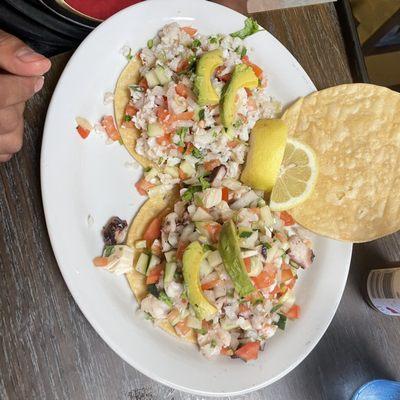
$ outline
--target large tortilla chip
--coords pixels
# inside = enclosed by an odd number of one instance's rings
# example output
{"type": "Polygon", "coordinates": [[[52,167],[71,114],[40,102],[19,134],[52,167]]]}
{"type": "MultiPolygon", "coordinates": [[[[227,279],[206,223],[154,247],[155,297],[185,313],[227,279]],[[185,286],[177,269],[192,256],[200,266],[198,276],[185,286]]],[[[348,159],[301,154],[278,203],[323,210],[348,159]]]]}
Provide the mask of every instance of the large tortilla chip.
{"type": "Polygon", "coordinates": [[[140,131],[135,128],[127,128],[121,127],[125,113],[125,109],[130,99],[130,92],[128,86],[130,84],[136,84],[139,79],[139,69],[141,65],[140,61],[135,56],[128,64],[122,72],[118,79],[115,89],[114,96],[114,106],[115,120],[122,139],[125,146],[131,155],[145,168],[153,166],[152,162],[139,154],[135,151],[136,141],[140,135],[140,131]]]}
{"type": "Polygon", "coordinates": [[[366,84],[348,84],[322,90],[299,100],[285,112],[283,119],[288,126],[289,134],[311,146],[317,154],[319,166],[319,178],[312,196],[302,204],[290,210],[294,218],[303,226],[319,234],[336,239],[353,242],[366,242],[400,230],[400,94],[383,87],[366,84]]]}
{"type": "MultiPolygon", "coordinates": [[[[135,251],[135,244],[136,240],[141,240],[146,229],[149,224],[155,217],[159,216],[163,217],[173,210],[174,203],[179,199],[178,189],[175,189],[166,196],[161,198],[161,196],[152,198],[146,201],[132,221],[130,226],[127,238],[127,245],[131,247],[135,252],[134,259],[134,264],[135,266],[138,256],[138,252],[135,251]]],[[[126,274],[130,287],[139,303],[147,294],[146,277],[135,270],[126,274]]],[[[172,335],[177,336],[174,329],[167,320],[162,320],[157,326],[164,330],[172,335]]],[[[193,343],[197,343],[195,333],[191,330],[187,335],[183,337],[186,340],[193,343]]]]}

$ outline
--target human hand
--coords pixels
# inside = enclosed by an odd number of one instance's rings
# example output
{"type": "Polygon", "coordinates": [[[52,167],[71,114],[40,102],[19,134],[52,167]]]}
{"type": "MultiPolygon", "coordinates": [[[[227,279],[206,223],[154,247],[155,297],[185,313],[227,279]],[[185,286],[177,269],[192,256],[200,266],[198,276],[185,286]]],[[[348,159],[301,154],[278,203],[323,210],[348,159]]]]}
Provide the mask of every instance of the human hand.
{"type": "Polygon", "coordinates": [[[0,30],[0,163],[7,161],[11,158],[13,154],[19,151],[22,147],[24,126],[23,119],[23,113],[26,101],[42,88],[44,83],[44,78],[42,75],[49,70],[51,65],[50,60],[32,50],[23,42],[12,35],[0,30]]]}

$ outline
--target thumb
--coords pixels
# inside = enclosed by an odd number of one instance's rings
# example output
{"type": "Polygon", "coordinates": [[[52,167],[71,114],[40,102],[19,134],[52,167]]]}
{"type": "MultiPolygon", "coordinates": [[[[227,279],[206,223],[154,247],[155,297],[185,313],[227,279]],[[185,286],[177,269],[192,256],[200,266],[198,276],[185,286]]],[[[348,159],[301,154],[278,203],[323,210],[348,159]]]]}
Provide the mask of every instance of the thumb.
{"type": "Polygon", "coordinates": [[[14,36],[5,32],[0,29],[0,68],[12,74],[23,76],[35,76],[42,75],[50,69],[51,63],[46,57],[34,51],[23,42],[14,36]]]}

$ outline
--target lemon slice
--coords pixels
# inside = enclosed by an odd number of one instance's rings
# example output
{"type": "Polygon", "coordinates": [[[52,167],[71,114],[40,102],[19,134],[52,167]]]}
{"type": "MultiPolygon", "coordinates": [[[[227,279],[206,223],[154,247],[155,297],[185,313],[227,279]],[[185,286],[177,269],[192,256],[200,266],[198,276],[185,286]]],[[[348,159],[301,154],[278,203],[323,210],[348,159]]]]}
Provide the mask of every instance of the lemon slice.
{"type": "Polygon", "coordinates": [[[287,137],[287,127],[283,121],[279,119],[260,119],[255,125],[252,130],[250,138],[250,146],[245,165],[240,180],[246,185],[256,189],[271,192],[279,173],[285,149],[287,137]]]}
{"type": "Polygon", "coordinates": [[[302,203],[311,195],[317,179],[318,169],[316,156],[313,150],[307,145],[292,138],[288,138],[282,162],[277,180],[271,194],[270,205],[271,210],[276,211],[286,210],[294,207],[302,203]]]}

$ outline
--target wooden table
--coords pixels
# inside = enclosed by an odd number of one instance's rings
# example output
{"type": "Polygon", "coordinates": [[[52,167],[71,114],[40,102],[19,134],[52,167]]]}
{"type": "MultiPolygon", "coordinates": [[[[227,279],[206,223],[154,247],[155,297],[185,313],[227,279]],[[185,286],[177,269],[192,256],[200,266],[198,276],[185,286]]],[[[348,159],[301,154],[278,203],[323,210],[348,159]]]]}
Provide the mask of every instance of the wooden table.
{"type": "MultiPolygon", "coordinates": [[[[193,399],[197,398],[157,384],[138,372],[123,361],[102,341],[80,312],[65,285],[53,255],[46,229],[40,193],[39,165],[41,140],[46,110],[52,93],[69,55],[65,54],[54,58],[52,70],[46,78],[45,88],[29,102],[26,112],[26,131],[24,148],[12,161],[0,167],[0,314],[1,351],[0,356],[0,398],[4,400],[35,399],[99,400],[103,399],[152,400],[193,399]]],[[[374,242],[355,246],[349,279],[340,307],[330,327],[318,345],[300,366],[280,381],[262,390],[240,398],[255,400],[263,399],[290,400],[349,399],[356,388],[367,381],[375,378],[400,379],[400,318],[384,317],[367,306],[360,293],[367,270],[400,259],[400,233],[374,242]]],[[[335,10],[332,4],[257,14],[256,18],[291,51],[303,66],[319,89],[351,81],[335,10]]]]}

